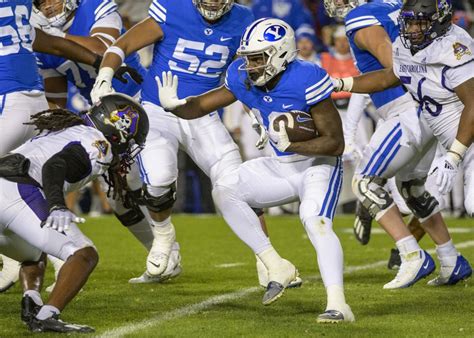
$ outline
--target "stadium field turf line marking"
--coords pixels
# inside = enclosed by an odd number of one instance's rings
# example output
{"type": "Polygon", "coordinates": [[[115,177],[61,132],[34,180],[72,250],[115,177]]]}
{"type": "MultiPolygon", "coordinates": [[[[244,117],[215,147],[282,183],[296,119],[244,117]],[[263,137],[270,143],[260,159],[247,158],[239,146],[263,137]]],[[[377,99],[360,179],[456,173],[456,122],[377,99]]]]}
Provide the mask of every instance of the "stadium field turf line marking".
{"type": "Polygon", "coordinates": [[[239,262],[235,263],[230,263],[218,264],[213,267],[220,268],[229,268],[241,266],[247,265],[247,264],[242,262],[239,262]]]}
{"type": "MultiPolygon", "coordinates": [[[[119,337],[134,333],[148,328],[156,326],[165,322],[181,318],[186,316],[193,315],[203,310],[205,310],[213,306],[244,297],[255,292],[264,290],[261,287],[253,287],[211,297],[199,303],[191,304],[151,318],[127,325],[120,326],[106,331],[97,337],[119,337]]],[[[368,270],[385,265],[387,261],[383,260],[368,264],[355,266],[347,266],[344,271],[345,275],[364,270],[368,270]]],[[[457,249],[469,248],[474,246],[474,240],[462,242],[455,245],[457,249]]],[[[319,274],[305,278],[307,280],[315,281],[320,279],[319,274]]],[[[435,253],[435,249],[426,250],[431,254],[435,253]]]]}
{"type": "MultiPolygon", "coordinates": [[[[451,234],[459,234],[472,233],[474,232],[474,228],[473,228],[453,227],[448,229],[451,234]]],[[[371,230],[371,234],[386,234],[386,233],[383,229],[377,228],[371,230]]],[[[353,233],[353,229],[351,228],[347,228],[342,230],[342,233],[348,234],[352,234],[353,233]]]]}

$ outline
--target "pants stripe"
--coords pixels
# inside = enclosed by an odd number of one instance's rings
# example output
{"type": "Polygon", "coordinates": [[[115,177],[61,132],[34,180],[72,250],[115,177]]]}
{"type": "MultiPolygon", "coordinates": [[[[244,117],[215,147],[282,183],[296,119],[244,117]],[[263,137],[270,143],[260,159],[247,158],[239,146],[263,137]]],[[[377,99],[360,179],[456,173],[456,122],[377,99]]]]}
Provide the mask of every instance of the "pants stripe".
{"type": "Polygon", "coordinates": [[[376,176],[378,171],[383,164],[385,160],[389,157],[390,153],[395,149],[400,140],[402,133],[401,129],[399,129],[397,133],[392,138],[382,153],[378,158],[374,165],[368,174],[370,176],[376,176]]]}
{"type": "Polygon", "coordinates": [[[40,191],[39,188],[28,184],[24,184],[18,183],[18,191],[21,197],[28,206],[35,214],[41,221],[45,221],[49,215],[48,205],[44,197],[40,191]]]}
{"type": "Polygon", "coordinates": [[[362,172],[363,175],[366,175],[373,162],[380,152],[382,151],[386,144],[392,137],[400,127],[400,123],[397,123],[397,124],[384,139],[381,144],[373,154],[367,165],[362,172]]]}
{"type": "Polygon", "coordinates": [[[328,186],[328,190],[325,196],[322,207],[318,216],[320,216],[324,215],[328,201],[330,198],[334,189],[335,189],[335,181],[338,175],[340,162],[340,158],[337,158],[337,162],[332,172],[329,184],[328,186]]]}

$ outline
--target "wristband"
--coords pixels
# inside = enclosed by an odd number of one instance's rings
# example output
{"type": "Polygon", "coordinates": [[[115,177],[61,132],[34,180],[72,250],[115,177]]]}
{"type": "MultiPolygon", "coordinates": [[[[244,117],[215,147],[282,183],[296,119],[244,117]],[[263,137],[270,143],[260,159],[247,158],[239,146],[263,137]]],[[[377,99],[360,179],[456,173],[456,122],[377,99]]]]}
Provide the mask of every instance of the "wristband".
{"type": "Polygon", "coordinates": [[[341,91],[343,91],[350,92],[353,86],[353,81],[354,83],[353,77],[348,77],[344,78],[340,78],[341,82],[342,82],[342,86],[341,91]]]}
{"type": "Polygon", "coordinates": [[[463,144],[456,139],[455,139],[452,144],[449,150],[448,151],[448,155],[456,164],[457,165],[463,160],[464,156],[468,149],[468,147],[463,144]]]}
{"type": "Polygon", "coordinates": [[[113,53],[119,56],[121,60],[121,64],[124,63],[125,58],[125,54],[123,50],[119,47],[115,46],[112,46],[108,48],[104,54],[104,55],[108,53],[113,53]]]}

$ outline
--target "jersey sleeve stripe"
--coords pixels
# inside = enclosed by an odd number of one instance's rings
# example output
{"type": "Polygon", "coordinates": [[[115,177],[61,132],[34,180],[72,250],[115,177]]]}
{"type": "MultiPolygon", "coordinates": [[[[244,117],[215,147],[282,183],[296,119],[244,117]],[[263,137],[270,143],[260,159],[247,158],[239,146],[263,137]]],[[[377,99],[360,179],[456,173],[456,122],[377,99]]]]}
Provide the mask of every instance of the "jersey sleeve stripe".
{"type": "Polygon", "coordinates": [[[159,23],[165,23],[166,21],[166,14],[158,8],[153,2],[149,9],[149,15],[153,18],[159,23]]]}
{"type": "Polygon", "coordinates": [[[311,99],[325,91],[328,87],[332,87],[332,83],[329,79],[328,81],[324,82],[324,84],[313,91],[307,94],[306,93],[305,99],[307,100],[311,100],[311,99]]]}
{"type": "Polygon", "coordinates": [[[307,100],[307,104],[310,105],[311,105],[320,101],[328,97],[329,97],[333,90],[333,88],[332,83],[323,93],[312,99],[311,100],[307,100]]]}
{"type": "Polygon", "coordinates": [[[116,11],[117,9],[117,5],[114,3],[110,3],[106,5],[96,14],[95,20],[97,21],[103,18],[109,14],[116,11]]]}
{"type": "Polygon", "coordinates": [[[157,8],[161,10],[163,13],[167,13],[167,12],[166,8],[161,5],[157,0],[154,0],[153,3],[153,5],[157,6],[157,8]]]}
{"type": "Polygon", "coordinates": [[[366,15],[368,16],[361,16],[350,19],[345,22],[346,26],[354,22],[362,20],[371,19],[375,19],[376,21],[376,17],[371,15],[366,15]]]}
{"type": "Polygon", "coordinates": [[[307,88],[305,92],[308,94],[308,93],[312,91],[316,88],[318,87],[329,79],[329,76],[326,74],[322,79],[315,84],[310,87],[307,88]]]}
{"type": "Polygon", "coordinates": [[[107,4],[111,2],[108,0],[104,0],[94,11],[94,15],[97,16],[97,13],[107,4]]]}
{"type": "Polygon", "coordinates": [[[376,19],[370,19],[366,20],[358,21],[346,26],[346,32],[349,32],[355,29],[359,29],[364,27],[381,25],[381,23],[376,19]]]}

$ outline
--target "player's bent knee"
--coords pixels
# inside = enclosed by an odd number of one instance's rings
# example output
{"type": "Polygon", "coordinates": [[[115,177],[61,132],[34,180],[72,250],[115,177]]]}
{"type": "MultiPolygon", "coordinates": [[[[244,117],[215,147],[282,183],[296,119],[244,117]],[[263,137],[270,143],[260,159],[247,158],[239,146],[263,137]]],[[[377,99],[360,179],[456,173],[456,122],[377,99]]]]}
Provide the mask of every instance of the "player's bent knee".
{"type": "Polygon", "coordinates": [[[352,182],[352,188],[355,195],[369,212],[371,216],[377,220],[379,219],[393,206],[394,202],[390,194],[386,191],[384,187],[388,179],[374,176],[360,175],[355,175],[352,182]]]}
{"type": "Polygon", "coordinates": [[[301,222],[304,224],[310,219],[316,217],[319,212],[320,209],[320,205],[314,200],[310,200],[306,199],[300,202],[299,213],[301,222]]]}
{"type": "Polygon", "coordinates": [[[429,193],[425,188],[425,183],[426,179],[415,179],[410,181],[402,182],[401,185],[400,192],[405,201],[407,205],[415,216],[422,222],[423,222],[439,211],[439,203],[436,198],[429,193]]]}
{"type": "Polygon", "coordinates": [[[147,185],[143,185],[143,197],[142,199],[145,206],[150,210],[154,212],[161,212],[170,209],[174,204],[176,200],[176,182],[173,182],[169,187],[165,188],[158,187],[154,187],[147,185]]]}
{"type": "Polygon", "coordinates": [[[81,249],[75,252],[74,255],[76,257],[80,257],[90,270],[93,270],[96,266],[97,265],[99,260],[99,256],[95,248],[90,246],[81,249]]]}

